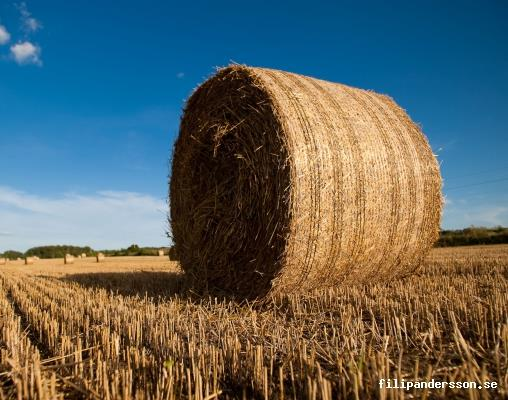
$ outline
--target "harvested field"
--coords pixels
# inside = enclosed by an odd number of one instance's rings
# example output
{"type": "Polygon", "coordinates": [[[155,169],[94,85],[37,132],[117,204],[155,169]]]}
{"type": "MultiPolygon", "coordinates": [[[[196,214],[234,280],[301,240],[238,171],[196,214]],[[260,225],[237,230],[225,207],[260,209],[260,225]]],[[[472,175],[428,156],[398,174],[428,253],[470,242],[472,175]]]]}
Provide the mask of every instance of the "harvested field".
{"type": "Polygon", "coordinates": [[[22,261],[12,261],[0,269],[0,398],[49,398],[53,397],[111,399],[212,399],[217,398],[302,399],[502,398],[508,395],[508,245],[468,248],[434,249],[416,274],[398,280],[328,289],[318,289],[306,294],[276,294],[263,304],[240,304],[218,299],[198,299],[180,289],[182,275],[177,263],[161,257],[109,257],[99,264],[93,259],[79,259],[72,265],[64,265],[62,259],[42,260],[33,265],[24,265],[22,261]],[[409,391],[379,388],[379,379],[497,382],[500,388],[487,390],[449,389],[413,389],[409,391]]]}

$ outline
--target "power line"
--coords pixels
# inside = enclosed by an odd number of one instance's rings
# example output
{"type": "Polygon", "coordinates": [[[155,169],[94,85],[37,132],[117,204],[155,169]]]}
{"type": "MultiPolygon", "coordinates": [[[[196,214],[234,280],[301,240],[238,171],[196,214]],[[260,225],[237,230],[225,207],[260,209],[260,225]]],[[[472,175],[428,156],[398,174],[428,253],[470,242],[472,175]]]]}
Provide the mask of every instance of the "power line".
{"type": "Polygon", "coordinates": [[[454,180],[458,180],[467,177],[475,176],[487,173],[500,171],[500,170],[504,171],[508,171],[508,166],[503,166],[505,167],[500,167],[481,171],[475,172],[468,174],[456,176],[452,176],[452,177],[446,179],[446,181],[454,180]]]}
{"type": "Polygon", "coordinates": [[[464,185],[456,186],[448,188],[444,187],[444,190],[448,190],[446,191],[457,189],[464,188],[481,185],[498,182],[504,181],[508,181],[508,177],[504,177],[504,178],[497,179],[479,182],[464,185]]]}

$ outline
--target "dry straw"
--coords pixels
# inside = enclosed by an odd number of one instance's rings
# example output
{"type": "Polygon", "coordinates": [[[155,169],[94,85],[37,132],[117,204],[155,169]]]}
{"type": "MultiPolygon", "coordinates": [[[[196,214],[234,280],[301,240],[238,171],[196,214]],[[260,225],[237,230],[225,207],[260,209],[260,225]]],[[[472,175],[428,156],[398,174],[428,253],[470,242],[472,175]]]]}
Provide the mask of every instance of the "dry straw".
{"type": "Polygon", "coordinates": [[[5,265],[7,262],[7,258],[0,258],[0,265],[5,265]]]}
{"type": "Polygon", "coordinates": [[[164,256],[164,250],[163,249],[159,249],[158,252],[158,256],[164,256]]]}
{"type": "Polygon", "coordinates": [[[391,98],[368,91],[281,71],[234,65],[221,70],[197,89],[187,102],[174,152],[170,189],[172,233],[177,254],[182,266],[197,288],[207,291],[219,291],[249,298],[259,297],[271,292],[300,290],[345,283],[383,280],[408,274],[418,266],[438,236],[441,207],[441,179],[437,161],[420,129],[391,98]]]}
{"type": "Polygon", "coordinates": [[[25,265],[30,265],[34,264],[35,260],[34,257],[25,257],[25,260],[24,258],[25,265]]]}
{"type": "Polygon", "coordinates": [[[96,261],[99,262],[101,262],[105,260],[105,255],[102,253],[97,253],[96,257],[96,261]]]}
{"type": "Polygon", "coordinates": [[[64,264],[73,264],[74,262],[74,256],[69,254],[66,254],[64,257],[64,264]]]}

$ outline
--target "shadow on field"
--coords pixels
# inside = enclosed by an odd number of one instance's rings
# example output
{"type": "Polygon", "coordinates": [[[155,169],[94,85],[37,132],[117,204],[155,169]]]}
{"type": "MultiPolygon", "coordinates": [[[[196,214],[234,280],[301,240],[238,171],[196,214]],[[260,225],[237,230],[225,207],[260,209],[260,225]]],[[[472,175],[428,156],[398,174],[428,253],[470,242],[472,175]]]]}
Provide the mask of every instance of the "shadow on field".
{"type": "Polygon", "coordinates": [[[166,299],[172,298],[176,296],[181,297],[188,297],[189,293],[185,289],[184,276],[182,273],[151,271],[138,271],[134,272],[105,272],[89,273],[69,274],[59,279],[65,282],[73,282],[85,287],[90,288],[105,289],[121,295],[159,297],[166,299]]]}

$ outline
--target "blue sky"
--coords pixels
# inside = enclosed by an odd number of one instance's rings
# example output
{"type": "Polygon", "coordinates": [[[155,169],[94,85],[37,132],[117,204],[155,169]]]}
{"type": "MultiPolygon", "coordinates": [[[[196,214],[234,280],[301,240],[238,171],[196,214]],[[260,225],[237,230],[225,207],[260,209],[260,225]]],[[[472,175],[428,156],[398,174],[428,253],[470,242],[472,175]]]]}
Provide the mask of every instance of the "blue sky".
{"type": "Polygon", "coordinates": [[[157,246],[167,244],[165,220],[169,155],[178,130],[181,109],[190,92],[219,66],[227,65],[230,61],[282,69],[389,94],[422,126],[440,160],[447,201],[442,223],[444,228],[460,228],[472,225],[508,225],[508,24],[508,3],[503,1],[389,2],[318,1],[306,2],[200,2],[126,1],[114,6],[112,2],[35,0],[24,2],[0,1],[0,252],[9,248],[24,250],[31,246],[61,243],[91,245],[98,248],[123,247],[132,243],[157,246]]]}

